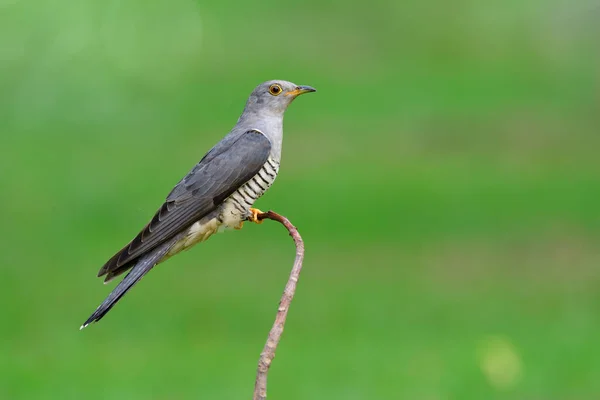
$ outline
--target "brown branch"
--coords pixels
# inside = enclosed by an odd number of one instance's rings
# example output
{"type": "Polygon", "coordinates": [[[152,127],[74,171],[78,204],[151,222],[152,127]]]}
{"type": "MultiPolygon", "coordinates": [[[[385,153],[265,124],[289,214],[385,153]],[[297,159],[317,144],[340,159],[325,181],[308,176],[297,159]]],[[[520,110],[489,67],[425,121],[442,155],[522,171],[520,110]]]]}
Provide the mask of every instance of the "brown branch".
{"type": "Polygon", "coordinates": [[[294,296],[298,279],[302,268],[302,264],[304,256],[304,244],[300,235],[297,230],[288,219],[272,211],[256,215],[258,220],[270,219],[279,222],[284,225],[295,242],[296,250],[296,255],[292,270],[280,301],[274,324],[269,333],[267,341],[260,356],[254,390],[253,400],[266,400],[267,377],[270,365],[275,356],[275,352],[279,343],[284,327],[289,307],[294,296]]]}

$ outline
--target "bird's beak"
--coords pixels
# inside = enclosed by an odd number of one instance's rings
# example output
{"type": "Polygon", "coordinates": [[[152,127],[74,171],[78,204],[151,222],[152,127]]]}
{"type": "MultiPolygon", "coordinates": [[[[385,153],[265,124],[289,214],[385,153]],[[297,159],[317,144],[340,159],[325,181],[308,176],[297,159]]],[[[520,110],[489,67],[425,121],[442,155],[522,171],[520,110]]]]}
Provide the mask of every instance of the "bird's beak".
{"type": "Polygon", "coordinates": [[[302,94],[310,92],[316,92],[316,89],[310,86],[297,86],[296,89],[285,94],[287,96],[291,96],[295,97],[302,94]]]}

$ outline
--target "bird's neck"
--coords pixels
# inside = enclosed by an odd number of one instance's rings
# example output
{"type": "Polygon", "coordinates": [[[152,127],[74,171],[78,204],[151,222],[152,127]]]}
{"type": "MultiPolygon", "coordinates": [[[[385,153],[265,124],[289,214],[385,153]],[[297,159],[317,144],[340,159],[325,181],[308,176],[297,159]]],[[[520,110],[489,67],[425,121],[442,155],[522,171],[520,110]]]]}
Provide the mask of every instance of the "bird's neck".
{"type": "Polygon", "coordinates": [[[279,159],[281,152],[283,129],[283,113],[271,114],[248,112],[244,112],[239,118],[237,126],[244,127],[245,130],[254,129],[261,131],[271,141],[272,147],[272,155],[279,159]]]}

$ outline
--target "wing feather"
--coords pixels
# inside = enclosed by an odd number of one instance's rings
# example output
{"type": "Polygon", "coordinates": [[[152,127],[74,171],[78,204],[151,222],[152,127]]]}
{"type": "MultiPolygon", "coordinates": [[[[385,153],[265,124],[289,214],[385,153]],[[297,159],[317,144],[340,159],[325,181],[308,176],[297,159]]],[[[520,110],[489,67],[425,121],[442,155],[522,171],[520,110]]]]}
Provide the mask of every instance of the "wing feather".
{"type": "Polygon", "coordinates": [[[228,136],[215,146],[174,188],[152,219],[134,239],[116,254],[100,269],[98,276],[109,274],[108,279],[129,269],[133,261],[188,227],[215,209],[236,190],[256,175],[267,161],[271,148],[271,144],[268,138],[258,130],[250,130],[236,136],[228,136]]]}

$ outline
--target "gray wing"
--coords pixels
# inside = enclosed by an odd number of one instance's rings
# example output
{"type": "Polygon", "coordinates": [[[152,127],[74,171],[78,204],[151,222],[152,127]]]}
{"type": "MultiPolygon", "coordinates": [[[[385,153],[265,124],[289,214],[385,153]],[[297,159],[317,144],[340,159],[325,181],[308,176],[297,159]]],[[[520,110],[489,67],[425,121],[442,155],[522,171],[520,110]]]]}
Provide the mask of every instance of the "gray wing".
{"type": "Polygon", "coordinates": [[[136,259],[190,226],[215,209],[229,196],[258,173],[267,160],[271,149],[271,142],[258,130],[250,130],[238,136],[228,136],[216,145],[174,188],[148,225],[126,246],[116,254],[99,270],[98,277],[108,274],[107,280],[131,268],[136,259]]]}

